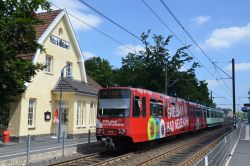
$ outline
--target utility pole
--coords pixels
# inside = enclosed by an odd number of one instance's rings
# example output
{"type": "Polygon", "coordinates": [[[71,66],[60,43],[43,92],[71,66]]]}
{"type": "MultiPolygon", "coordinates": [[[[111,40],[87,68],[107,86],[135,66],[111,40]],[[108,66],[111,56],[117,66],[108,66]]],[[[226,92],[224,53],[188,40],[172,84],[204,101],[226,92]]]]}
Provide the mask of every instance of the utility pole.
{"type": "Polygon", "coordinates": [[[233,125],[235,129],[236,127],[236,116],[235,112],[236,108],[235,103],[235,66],[234,57],[232,60],[232,83],[233,97],[233,125]]]}
{"type": "Polygon", "coordinates": [[[211,99],[212,102],[213,100],[213,95],[212,91],[210,91],[211,99]]]}
{"type": "Polygon", "coordinates": [[[166,96],[168,93],[168,78],[167,74],[168,62],[166,62],[165,71],[165,90],[166,96]]]}

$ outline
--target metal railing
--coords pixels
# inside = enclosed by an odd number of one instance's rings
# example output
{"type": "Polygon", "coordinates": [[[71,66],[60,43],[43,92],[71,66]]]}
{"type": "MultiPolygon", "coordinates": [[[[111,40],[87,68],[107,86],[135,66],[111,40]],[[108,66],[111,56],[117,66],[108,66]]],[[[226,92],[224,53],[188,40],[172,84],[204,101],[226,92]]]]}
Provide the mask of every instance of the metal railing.
{"type": "Polygon", "coordinates": [[[196,166],[220,166],[225,165],[225,163],[227,160],[232,149],[237,142],[238,138],[239,138],[241,125],[239,122],[237,125],[237,128],[230,133],[226,136],[224,138],[221,142],[204,157],[199,161],[194,165],[196,166]]]}
{"type": "Polygon", "coordinates": [[[11,141],[7,144],[0,144],[0,165],[5,165],[6,162],[10,164],[6,164],[8,165],[30,165],[30,163],[39,162],[44,160],[60,158],[65,156],[69,156],[77,152],[89,151],[92,142],[96,142],[95,133],[88,130],[88,133],[82,136],[74,138],[67,138],[64,132],[62,138],[60,138],[60,142],[58,143],[56,138],[46,137],[48,138],[35,139],[32,135],[28,135],[22,138],[21,142],[15,142],[11,141]]]}

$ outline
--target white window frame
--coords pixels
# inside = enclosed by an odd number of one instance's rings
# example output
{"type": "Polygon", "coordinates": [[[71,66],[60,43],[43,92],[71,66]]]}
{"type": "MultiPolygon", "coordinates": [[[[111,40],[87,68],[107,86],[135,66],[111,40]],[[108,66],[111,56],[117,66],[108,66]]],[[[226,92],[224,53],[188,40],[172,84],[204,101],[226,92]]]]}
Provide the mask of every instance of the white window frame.
{"type": "Polygon", "coordinates": [[[86,127],[86,102],[84,101],[82,101],[82,105],[81,116],[81,125],[82,127],[86,127]]]}
{"type": "Polygon", "coordinates": [[[90,127],[95,127],[95,115],[96,109],[95,111],[96,107],[96,102],[91,102],[90,105],[90,109],[89,124],[90,127]],[[91,106],[92,104],[92,108],[91,106]]]}
{"type": "Polygon", "coordinates": [[[34,128],[35,126],[35,115],[36,103],[36,99],[32,98],[29,99],[28,115],[28,128],[34,128]],[[31,117],[31,119],[29,118],[31,117]],[[31,113],[31,116],[30,115],[31,113]]]}
{"type": "Polygon", "coordinates": [[[72,78],[73,76],[73,66],[72,62],[66,62],[66,67],[67,65],[66,72],[66,77],[68,78],[72,78]]]}
{"type": "Polygon", "coordinates": [[[77,107],[76,120],[76,127],[80,127],[80,116],[81,108],[82,104],[81,106],[81,102],[79,99],[77,102],[77,107]]]}
{"type": "Polygon", "coordinates": [[[46,68],[45,69],[46,73],[50,73],[50,75],[53,71],[53,57],[49,55],[46,55],[45,64],[46,64],[46,68]],[[50,61],[47,60],[51,59],[50,60],[50,61]]]}

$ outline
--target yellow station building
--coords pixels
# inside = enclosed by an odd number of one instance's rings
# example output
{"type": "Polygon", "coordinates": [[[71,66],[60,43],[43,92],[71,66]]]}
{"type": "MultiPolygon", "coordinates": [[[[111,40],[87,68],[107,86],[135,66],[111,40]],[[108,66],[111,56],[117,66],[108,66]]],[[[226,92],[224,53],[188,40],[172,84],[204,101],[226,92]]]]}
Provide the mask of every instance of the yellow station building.
{"type": "Polygon", "coordinates": [[[52,136],[57,134],[57,117],[59,109],[60,91],[60,77],[61,71],[64,67],[64,76],[62,80],[62,118],[61,133],[65,132],[69,138],[70,137],[81,136],[87,133],[90,129],[92,133],[95,132],[97,101],[97,95],[98,91],[101,87],[92,79],[86,75],[83,56],[67,14],[63,9],[54,11],[37,14],[37,18],[42,19],[44,23],[35,27],[38,43],[43,44],[46,52],[41,52],[39,49],[33,54],[22,56],[30,60],[35,64],[38,63],[42,63],[46,65],[46,67],[43,71],[39,71],[30,83],[26,84],[27,88],[25,92],[16,97],[16,101],[10,104],[9,113],[8,128],[12,137],[22,138],[27,136],[28,134],[34,137],[52,136]]]}

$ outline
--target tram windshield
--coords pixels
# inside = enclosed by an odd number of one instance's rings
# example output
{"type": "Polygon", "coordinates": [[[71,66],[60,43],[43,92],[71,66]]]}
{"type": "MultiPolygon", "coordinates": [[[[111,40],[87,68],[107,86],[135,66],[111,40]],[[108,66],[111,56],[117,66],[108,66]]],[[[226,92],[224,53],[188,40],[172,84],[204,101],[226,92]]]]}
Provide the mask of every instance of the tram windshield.
{"type": "Polygon", "coordinates": [[[103,117],[129,117],[130,103],[130,90],[126,89],[108,89],[104,90],[101,90],[99,94],[99,105],[98,116],[103,117]]]}

